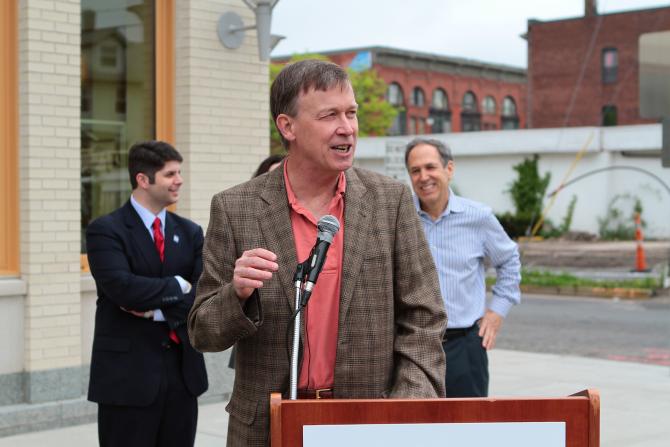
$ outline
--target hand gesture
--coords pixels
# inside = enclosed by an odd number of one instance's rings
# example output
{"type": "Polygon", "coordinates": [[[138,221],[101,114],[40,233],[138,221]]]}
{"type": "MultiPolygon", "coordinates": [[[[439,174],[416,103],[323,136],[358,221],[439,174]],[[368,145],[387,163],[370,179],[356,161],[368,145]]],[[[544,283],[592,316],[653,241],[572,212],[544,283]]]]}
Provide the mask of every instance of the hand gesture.
{"type": "Polygon", "coordinates": [[[250,297],[255,289],[263,287],[264,283],[272,278],[272,274],[278,270],[277,257],[273,252],[262,248],[257,248],[243,252],[241,257],[236,260],[233,275],[233,287],[239,299],[243,301],[250,297]]]}

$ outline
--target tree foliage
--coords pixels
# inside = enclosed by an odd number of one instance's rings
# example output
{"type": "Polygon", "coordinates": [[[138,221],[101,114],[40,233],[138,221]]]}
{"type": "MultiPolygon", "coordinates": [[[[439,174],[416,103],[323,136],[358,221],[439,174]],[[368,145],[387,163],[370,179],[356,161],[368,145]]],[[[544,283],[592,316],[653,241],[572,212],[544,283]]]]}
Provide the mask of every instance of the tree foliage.
{"type": "Polygon", "coordinates": [[[538,163],[539,157],[536,153],[531,159],[526,158],[521,162],[512,167],[517,173],[517,177],[511,185],[507,192],[511,195],[515,208],[514,214],[508,212],[502,215],[497,216],[503,227],[507,233],[511,238],[516,238],[522,236],[529,236],[532,227],[539,217],[542,211],[543,199],[550,180],[550,173],[546,173],[542,178],[538,171],[538,163]]]}
{"type": "Polygon", "coordinates": [[[384,80],[380,77],[374,69],[357,72],[348,70],[356,98],[359,108],[358,114],[359,130],[359,136],[382,136],[386,134],[397,114],[398,110],[387,101],[385,96],[388,86],[384,80]]]}
{"type": "MultiPolygon", "coordinates": [[[[382,136],[386,134],[398,112],[386,99],[387,84],[377,73],[374,69],[358,72],[348,69],[348,73],[350,77],[356,100],[359,105],[358,117],[359,129],[359,136],[382,136]]],[[[271,153],[276,154],[285,153],[278,131],[270,115],[271,141],[271,153]]],[[[326,56],[318,54],[297,54],[292,56],[289,63],[307,59],[329,60],[326,56]]],[[[270,81],[272,84],[285,64],[278,63],[270,65],[270,81]]]]}
{"type": "Polygon", "coordinates": [[[536,153],[532,158],[526,158],[512,168],[518,173],[517,179],[512,184],[509,190],[516,210],[517,217],[528,217],[534,220],[538,218],[542,210],[543,201],[551,176],[548,171],[542,178],[538,171],[538,163],[539,157],[536,153]]]}

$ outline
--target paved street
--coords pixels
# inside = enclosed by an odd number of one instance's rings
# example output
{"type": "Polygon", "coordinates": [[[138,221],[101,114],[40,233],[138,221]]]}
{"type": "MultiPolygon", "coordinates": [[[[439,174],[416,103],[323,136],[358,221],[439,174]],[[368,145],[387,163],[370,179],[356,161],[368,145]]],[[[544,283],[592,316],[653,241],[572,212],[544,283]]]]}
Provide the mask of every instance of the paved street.
{"type": "Polygon", "coordinates": [[[523,296],[521,304],[513,308],[505,321],[496,345],[503,349],[530,352],[563,354],[670,366],[670,297],[662,297],[643,300],[616,300],[600,298],[586,298],[527,294],[523,296]]]}
{"type": "MultiPolygon", "coordinates": [[[[670,414],[670,371],[668,367],[555,354],[543,354],[495,349],[490,353],[491,396],[524,396],[553,397],[566,396],[588,388],[598,389],[601,397],[601,446],[606,447],[667,447],[670,431],[667,419],[670,414]]],[[[0,447],[89,447],[97,445],[96,428],[95,423],[78,426],[0,438],[0,447]]],[[[201,406],[196,447],[221,447],[225,445],[227,418],[224,402],[201,406]]]]}
{"type": "MultiPolygon", "coordinates": [[[[670,372],[667,355],[670,350],[670,298],[657,298],[641,301],[617,301],[604,299],[527,295],[520,306],[512,310],[503,328],[497,347],[490,354],[491,396],[518,396],[561,397],[589,388],[599,389],[601,397],[601,446],[606,447],[667,447],[670,434],[667,418],[670,413],[670,372]]],[[[86,447],[98,445],[96,423],[77,426],[0,438],[0,447],[86,447]]],[[[225,445],[228,418],[223,403],[201,405],[196,447],[220,447],[225,445]]]]}

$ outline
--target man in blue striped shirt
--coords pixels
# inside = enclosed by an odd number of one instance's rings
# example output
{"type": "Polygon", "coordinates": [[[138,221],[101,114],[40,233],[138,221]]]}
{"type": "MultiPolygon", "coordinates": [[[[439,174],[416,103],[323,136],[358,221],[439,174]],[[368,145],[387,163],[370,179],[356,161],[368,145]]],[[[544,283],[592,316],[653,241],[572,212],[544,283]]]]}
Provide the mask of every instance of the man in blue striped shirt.
{"type": "Polygon", "coordinates": [[[443,343],[447,361],[446,384],[447,397],[487,397],[489,379],[487,350],[492,349],[503,320],[512,306],[520,302],[520,261],[517,245],[509,238],[489,207],[455,195],[449,187],[454,173],[454,163],[450,149],[438,140],[416,138],[406,146],[405,161],[415,193],[414,200],[436,265],[442,295],[447,310],[448,326],[443,343]],[[484,258],[488,258],[497,271],[496,283],[492,290],[493,296],[487,306],[486,295],[484,258]]]}

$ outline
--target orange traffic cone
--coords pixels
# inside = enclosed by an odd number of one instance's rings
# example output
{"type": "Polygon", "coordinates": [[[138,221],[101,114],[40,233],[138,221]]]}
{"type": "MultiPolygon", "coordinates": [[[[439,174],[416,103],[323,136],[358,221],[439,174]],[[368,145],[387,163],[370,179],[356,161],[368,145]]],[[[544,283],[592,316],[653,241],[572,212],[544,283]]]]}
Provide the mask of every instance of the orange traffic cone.
{"type": "Polygon", "coordinates": [[[634,216],[635,216],[635,238],[637,246],[636,249],[636,265],[634,271],[639,272],[648,272],[649,270],[646,262],[644,249],[643,246],[643,237],[640,212],[636,212],[634,216]]]}

